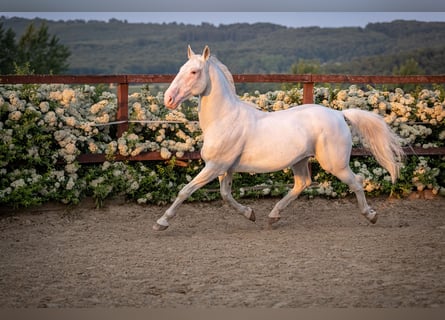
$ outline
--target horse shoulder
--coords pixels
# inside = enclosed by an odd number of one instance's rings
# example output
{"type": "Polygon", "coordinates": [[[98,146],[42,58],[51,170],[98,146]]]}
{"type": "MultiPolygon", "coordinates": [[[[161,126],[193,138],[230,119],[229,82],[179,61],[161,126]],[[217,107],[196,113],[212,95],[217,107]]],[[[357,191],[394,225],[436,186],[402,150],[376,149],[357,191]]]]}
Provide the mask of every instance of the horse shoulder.
{"type": "Polygon", "coordinates": [[[201,149],[201,156],[204,161],[216,160],[228,163],[235,161],[242,152],[245,141],[245,135],[246,129],[243,125],[243,122],[239,116],[237,119],[229,118],[225,119],[219,122],[217,121],[213,123],[204,131],[203,145],[201,149]]]}

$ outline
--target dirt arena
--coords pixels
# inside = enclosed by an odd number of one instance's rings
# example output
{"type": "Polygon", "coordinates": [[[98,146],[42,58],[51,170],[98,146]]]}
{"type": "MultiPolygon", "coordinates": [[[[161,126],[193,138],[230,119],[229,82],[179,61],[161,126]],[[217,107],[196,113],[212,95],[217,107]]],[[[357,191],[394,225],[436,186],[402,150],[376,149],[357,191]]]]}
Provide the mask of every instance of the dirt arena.
{"type": "Polygon", "coordinates": [[[94,203],[87,200],[75,207],[50,204],[38,208],[16,211],[1,209],[0,222],[0,307],[48,307],[52,308],[81,307],[261,307],[274,308],[299,307],[445,307],[445,197],[429,200],[398,200],[383,198],[369,198],[369,202],[379,213],[379,222],[372,226],[358,213],[355,199],[301,199],[292,203],[274,228],[267,228],[267,215],[278,199],[244,199],[240,201],[255,208],[257,223],[250,222],[220,201],[184,204],[166,232],[155,232],[150,228],[167,207],[143,206],[118,200],[108,201],[103,209],[94,209],[94,203]]]}

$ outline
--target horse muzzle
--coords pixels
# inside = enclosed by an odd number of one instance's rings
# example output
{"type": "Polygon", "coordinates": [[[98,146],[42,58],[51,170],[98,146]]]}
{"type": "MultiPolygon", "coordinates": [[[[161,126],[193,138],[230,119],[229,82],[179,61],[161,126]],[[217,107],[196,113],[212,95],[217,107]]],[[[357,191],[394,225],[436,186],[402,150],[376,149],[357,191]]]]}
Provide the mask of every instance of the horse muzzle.
{"type": "Polygon", "coordinates": [[[179,88],[173,87],[169,87],[171,88],[168,88],[164,95],[164,104],[168,109],[173,110],[177,108],[183,101],[187,99],[187,96],[184,96],[184,94],[180,92],[179,88]]]}
{"type": "Polygon", "coordinates": [[[178,104],[179,104],[177,99],[175,99],[176,97],[176,95],[174,95],[166,93],[164,97],[164,104],[167,108],[172,110],[177,108],[178,104]]]}
{"type": "Polygon", "coordinates": [[[180,103],[176,103],[174,99],[170,99],[172,100],[164,101],[165,107],[166,107],[171,110],[173,110],[177,108],[179,104],[180,103]]]}

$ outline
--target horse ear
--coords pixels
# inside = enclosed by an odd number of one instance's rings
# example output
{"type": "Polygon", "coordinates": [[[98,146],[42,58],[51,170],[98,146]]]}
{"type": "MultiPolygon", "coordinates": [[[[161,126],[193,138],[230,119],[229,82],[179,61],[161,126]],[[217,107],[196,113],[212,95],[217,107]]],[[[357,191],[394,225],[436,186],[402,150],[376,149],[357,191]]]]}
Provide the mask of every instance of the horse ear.
{"type": "Polygon", "coordinates": [[[189,59],[195,54],[191,48],[189,44],[188,46],[188,57],[189,59]]]}
{"type": "Polygon", "coordinates": [[[206,45],[203,51],[202,56],[205,59],[203,60],[207,60],[210,56],[210,50],[208,46],[206,45]]]}

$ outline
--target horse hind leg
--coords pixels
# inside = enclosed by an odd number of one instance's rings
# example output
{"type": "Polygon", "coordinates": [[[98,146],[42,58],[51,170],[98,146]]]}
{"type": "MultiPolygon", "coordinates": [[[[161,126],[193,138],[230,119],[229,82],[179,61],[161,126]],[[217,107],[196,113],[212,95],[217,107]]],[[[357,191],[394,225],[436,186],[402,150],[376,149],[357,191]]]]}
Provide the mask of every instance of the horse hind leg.
{"type": "Polygon", "coordinates": [[[343,182],[349,186],[350,190],[354,192],[356,196],[361,214],[363,214],[367,220],[374,224],[377,222],[378,216],[377,212],[368,205],[366,199],[365,194],[362,187],[363,181],[362,177],[353,173],[349,166],[337,172],[331,172],[336,176],[343,182]]]}
{"type": "Polygon", "coordinates": [[[284,210],[288,205],[300,195],[303,190],[311,184],[311,179],[309,171],[308,163],[308,159],[304,159],[291,167],[294,177],[294,185],[292,189],[288,193],[285,197],[284,197],[277,203],[269,214],[269,225],[273,224],[280,220],[281,216],[280,212],[284,210]]]}
{"type": "Polygon", "coordinates": [[[252,208],[242,205],[235,200],[232,195],[231,191],[232,187],[233,173],[229,172],[223,175],[219,176],[220,186],[220,192],[223,200],[227,202],[230,206],[236,210],[248,219],[254,222],[256,219],[255,214],[252,208]]]}

